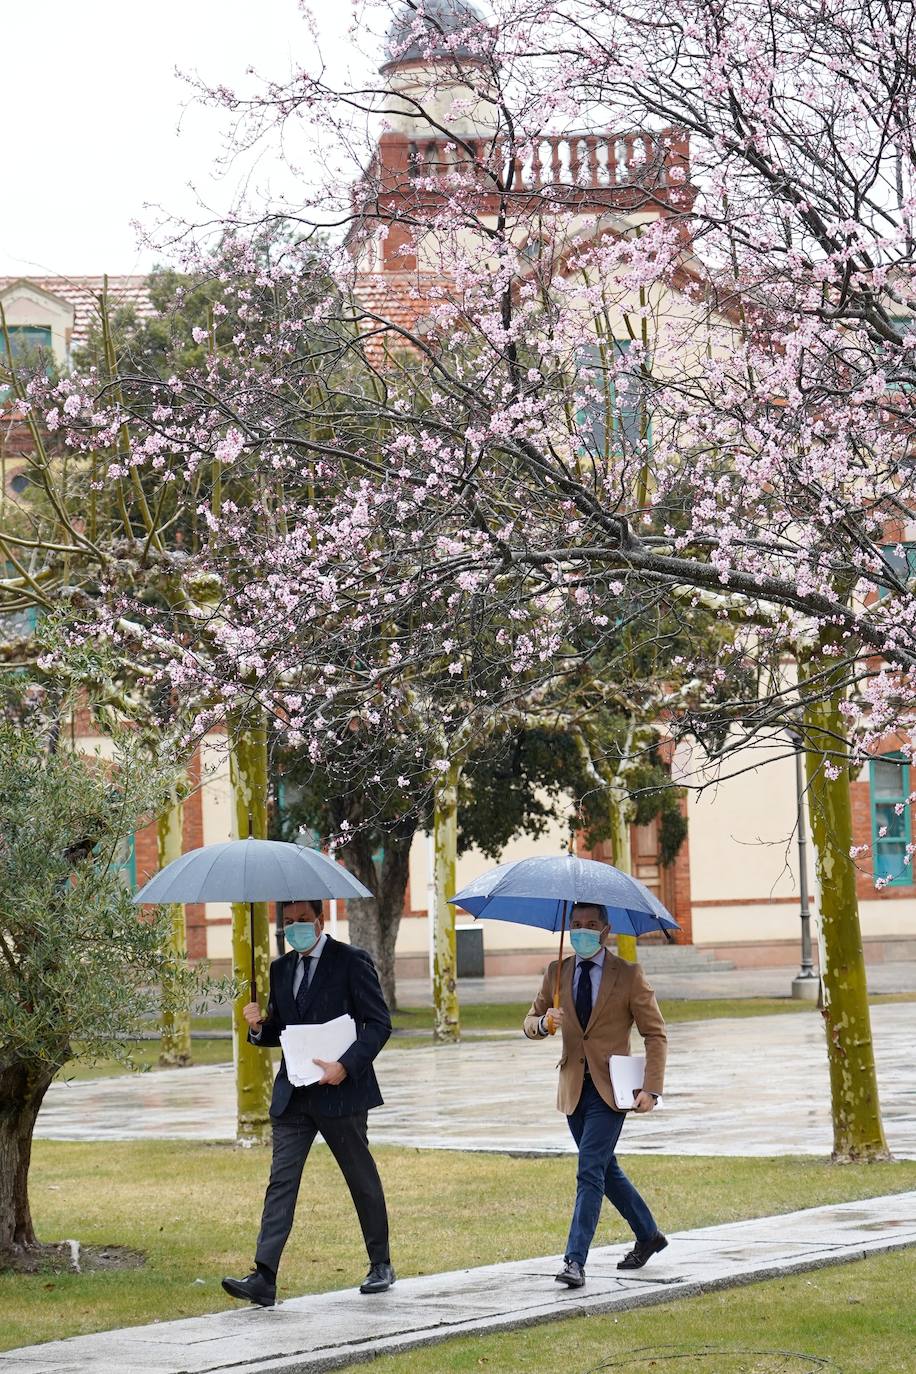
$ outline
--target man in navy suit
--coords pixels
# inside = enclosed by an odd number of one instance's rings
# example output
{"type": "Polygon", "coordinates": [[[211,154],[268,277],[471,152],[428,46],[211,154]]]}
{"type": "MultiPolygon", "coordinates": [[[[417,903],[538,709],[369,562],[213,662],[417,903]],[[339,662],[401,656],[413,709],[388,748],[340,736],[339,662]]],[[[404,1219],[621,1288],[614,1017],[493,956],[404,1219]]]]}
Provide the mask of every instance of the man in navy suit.
{"type": "Polygon", "coordinates": [[[293,1088],[283,1060],[274,1084],[270,1113],[273,1124],[273,1154],[253,1272],[243,1279],[223,1278],[222,1287],[232,1296],[270,1307],[276,1301],[276,1273],[293,1221],[303,1167],[315,1138],[319,1132],[333,1153],[353,1198],[369,1257],[369,1270],[360,1293],[385,1292],[396,1280],[390,1260],[387,1211],[381,1180],[367,1143],[367,1112],[383,1103],[372,1062],[391,1035],[391,1020],[372,960],[366,951],[337,941],[324,931],[323,904],[319,901],[301,901],[284,905],[284,934],[292,950],[271,965],[269,1001],[266,1016],[255,1001],[243,1007],[252,1045],[278,1047],[281,1033],[287,1025],[323,1023],[348,1013],[356,1022],[357,1040],[334,1062],[315,1060],[324,1073],[317,1084],[293,1088]]]}

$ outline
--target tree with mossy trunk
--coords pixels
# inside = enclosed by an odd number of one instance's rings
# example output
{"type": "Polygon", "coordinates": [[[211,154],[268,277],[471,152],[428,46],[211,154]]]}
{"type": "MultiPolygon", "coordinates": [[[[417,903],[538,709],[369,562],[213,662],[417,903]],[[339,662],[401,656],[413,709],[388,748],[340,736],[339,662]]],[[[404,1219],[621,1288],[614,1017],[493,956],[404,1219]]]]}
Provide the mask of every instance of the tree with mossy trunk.
{"type": "Polygon", "coordinates": [[[843,711],[847,696],[842,671],[830,669],[829,658],[839,639],[830,629],[823,629],[815,646],[801,655],[808,798],[819,894],[819,935],[823,1016],[830,1076],[833,1132],[833,1159],[840,1163],[890,1158],[882,1124],[859,913],[850,788],[850,770],[857,766],[851,757],[843,711]],[[829,664],[817,688],[812,691],[807,677],[813,660],[829,664]]]}
{"type": "Polygon", "coordinates": [[[30,1207],[28,1185],[32,1138],[37,1116],[52,1080],[73,1057],[90,1062],[114,1058],[130,1066],[130,1037],[147,1028],[162,1009],[177,1015],[204,986],[203,977],[193,974],[175,957],[167,911],[140,919],[117,861],[132,831],[167,806],[174,775],[168,767],[155,768],[124,740],[113,762],[86,758],[64,747],[58,722],[43,718],[32,703],[6,702],[0,721],[0,1263],[40,1247],[30,1207]]]}

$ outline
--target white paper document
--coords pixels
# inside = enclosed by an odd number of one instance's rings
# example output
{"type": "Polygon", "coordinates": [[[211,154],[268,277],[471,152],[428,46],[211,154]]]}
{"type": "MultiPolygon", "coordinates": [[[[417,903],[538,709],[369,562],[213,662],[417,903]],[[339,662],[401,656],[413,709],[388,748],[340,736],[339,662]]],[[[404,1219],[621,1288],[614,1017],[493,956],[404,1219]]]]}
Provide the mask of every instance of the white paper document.
{"type": "Polygon", "coordinates": [[[613,1096],[618,1110],[625,1111],[633,1109],[635,1096],[643,1087],[646,1061],[644,1055],[611,1055],[609,1061],[610,1074],[613,1096]]]}
{"type": "Polygon", "coordinates": [[[295,1087],[307,1086],[318,1082],[325,1072],[313,1062],[316,1058],[328,1061],[338,1061],[340,1057],[357,1039],[355,1022],[351,1016],[343,1015],[325,1023],[291,1025],[281,1032],[280,1039],[290,1083],[295,1087]]]}

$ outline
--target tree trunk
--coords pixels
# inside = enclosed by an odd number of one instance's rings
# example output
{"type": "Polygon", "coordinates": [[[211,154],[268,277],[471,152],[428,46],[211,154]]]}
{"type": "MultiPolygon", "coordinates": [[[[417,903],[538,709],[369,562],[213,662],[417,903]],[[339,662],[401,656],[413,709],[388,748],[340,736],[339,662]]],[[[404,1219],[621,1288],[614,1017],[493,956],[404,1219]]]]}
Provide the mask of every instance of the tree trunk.
{"type": "Polygon", "coordinates": [[[412,823],[407,827],[385,834],[382,857],[376,861],[373,857],[369,844],[352,844],[341,850],[341,856],[348,867],[374,894],[372,898],[347,900],[347,910],[350,942],[367,950],[375,962],[384,996],[391,1011],[397,1007],[395,950],[409,876],[409,859],[415,828],[412,823]]]}
{"type": "Polygon", "coordinates": [[[390,910],[385,910],[381,898],[347,899],[347,911],[350,943],[366,950],[371,956],[376,967],[385,1000],[390,1010],[396,1010],[395,946],[402,907],[395,914],[390,910]]]}
{"type": "Polygon", "coordinates": [[[29,1207],[28,1182],[33,1132],[38,1112],[57,1067],[13,1061],[0,1065],[0,1256],[8,1256],[38,1248],[39,1243],[34,1228],[29,1207]]]}
{"type": "MultiPolygon", "coordinates": [[[[164,1007],[161,1016],[161,1029],[159,1062],[162,1067],[184,1067],[192,1064],[191,1019],[189,1010],[173,1010],[168,1007],[170,988],[163,987],[164,1007]]],[[[172,804],[167,812],[158,818],[157,825],[158,860],[160,869],[181,856],[183,847],[183,804],[173,791],[172,804]]],[[[168,908],[171,921],[170,949],[182,965],[187,957],[187,942],[184,904],[173,904],[168,908]]]]}
{"type": "Polygon", "coordinates": [[[429,916],[435,920],[434,937],[433,993],[435,1014],[434,1039],[455,1044],[460,1038],[460,1014],[457,987],[457,971],[455,909],[446,899],[456,891],[457,828],[459,764],[451,762],[444,780],[436,785],[433,816],[435,909],[429,916]]]}
{"type": "MultiPolygon", "coordinates": [[[[612,841],[614,865],[623,873],[630,874],[632,870],[629,823],[627,817],[627,803],[623,796],[612,799],[612,841]]],[[[620,934],[616,938],[617,952],[619,957],[633,963],[638,961],[637,942],[635,936],[620,934]]]]}
{"type": "MultiPolygon", "coordinates": [[[[270,1140],[269,1108],[273,1081],[271,1054],[249,1044],[242,1009],[250,999],[249,986],[252,958],[251,918],[249,903],[232,903],[233,976],[240,983],[240,993],[233,1005],[233,1040],[237,1097],[237,1138],[243,1142],[266,1143],[270,1140]]],[[[234,835],[238,838],[265,838],[267,830],[267,794],[268,784],[266,727],[262,721],[253,726],[230,722],[230,777],[232,789],[234,835]]],[[[257,903],[254,907],[254,959],[258,1000],[265,1011],[268,997],[270,952],[267,903],[257,903]]]]}
{"type": "MultiPolygon", "coordinates": [[[[806,733],[813,747],[806,752],[810,818],[820,893],[823,1006],[829,1064],[834,1141],[833,1158],[836,1162],[873,1161],[889,1158],[880,1113],[856,887],[856,869],[850,854],[853,839],[849,776],[840,690],[825,699],[805,702],[806,733]],[[839,775],[832,779],[826,770],[839,767],[839,775]]],[[[817,660],[819,668],[827,661],[819,652],[817,660]]]]}

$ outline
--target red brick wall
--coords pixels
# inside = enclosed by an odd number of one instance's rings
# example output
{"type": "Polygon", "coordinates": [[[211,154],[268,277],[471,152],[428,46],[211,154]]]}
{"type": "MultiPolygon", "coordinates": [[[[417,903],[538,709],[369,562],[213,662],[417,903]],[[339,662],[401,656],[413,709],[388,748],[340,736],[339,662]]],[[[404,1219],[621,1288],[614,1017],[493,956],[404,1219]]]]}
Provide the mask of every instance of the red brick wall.
{"type": "MultiPolygon", "coordinates": [[[[196,750],[187,770],[192,790],[184,804],[183,813],[183,849],[184,853],[204,845],[202,792],[200,787],[201,767],[200,751],[196,750]]],[[[188,904],[186,908],[186,926],[189,957],[193,959],[205,958],[207,954],[206,909],[203,904],[188,904]]]]}
{"type": "MultiPolygon", "coordinates": [[[[677,944],[692,944],[692,902],[690,864],[690,835],[688,830],[674,861],[665,872],[667,876],[667,894],[670,898],[669,909],[681,926],[681,930],[675,933],[677,944]]],[[[683,815],[687,816],[687,798],[681,797],[680,808],[683,815]]]]}
{"type": "Polygon", "coordinates": [[[141,886],[158,871],[158,853],[156,823],[152,823],[135,832],[135,855],[137,884],[141,886]]]}
{"type": "MultiPolygon", "coordinates": [[[[182,845],[184,853],[203,844],[203,815],[202,794],[199,787],[201,767],[200,754],[196,751],[189,765],[188,772],[192,790],[184,804],[182,845]]],[[[136,873],[138,885],[142,885],[158,871],[158,849],[156,824],[152,823],[135,832],[136,873]]],[[[206,908],[201,904],[188,904],[186,908],[186,924],[189,956],[193,959],[205,958],[207,953],[206,908]]]]}
{"type": "Polygon", "coordinates": [[[410,231],[406,226],[394,223],[390,225],[383,246],[383,261],[385,270],[392,270],[396,272],[415,271],[417,267],[417,261],[410,231]]]}

